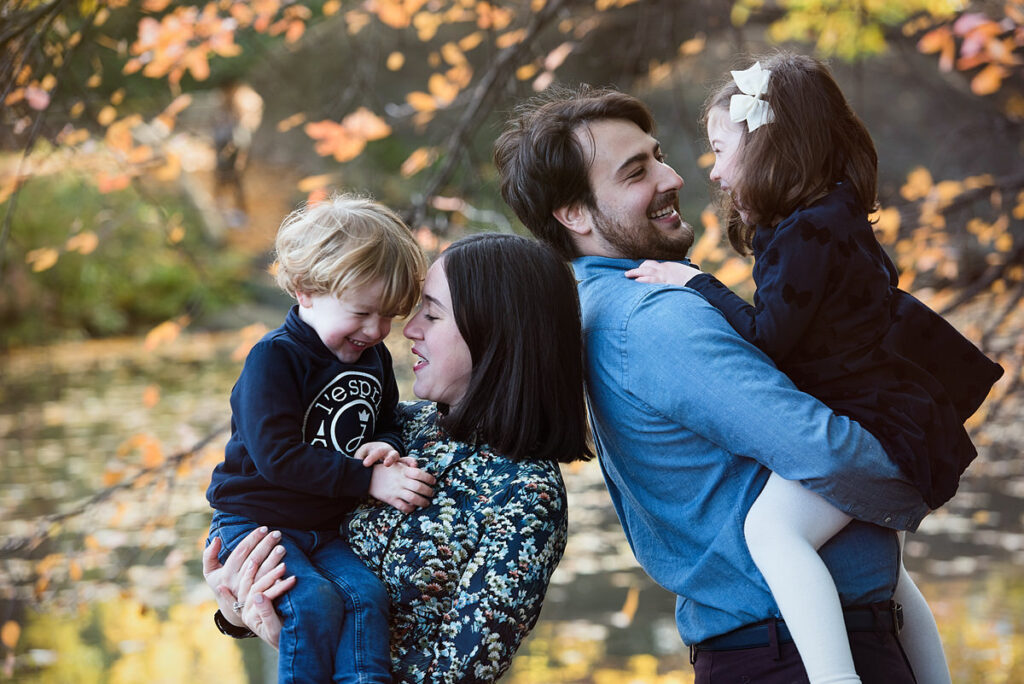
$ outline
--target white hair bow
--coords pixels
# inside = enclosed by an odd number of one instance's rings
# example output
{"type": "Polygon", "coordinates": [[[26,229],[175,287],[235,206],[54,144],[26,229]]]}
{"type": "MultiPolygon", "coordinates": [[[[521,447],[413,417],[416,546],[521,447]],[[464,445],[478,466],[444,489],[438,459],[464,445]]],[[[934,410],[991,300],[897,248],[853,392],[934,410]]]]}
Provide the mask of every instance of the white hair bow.
{"type": "Polygon", "coordinates": [[[737,123],[746,121],[749,131],[753,131],[762,125],[773,121],[774,115],[770,105],[763,97],[766,93],[771,71],[762,69],[759,62],[755,62],[753,66],[743,71],[731,71],[732,77],[743,94],[736,94],[731,97],[729,110],[731,120],[737,123]]]}

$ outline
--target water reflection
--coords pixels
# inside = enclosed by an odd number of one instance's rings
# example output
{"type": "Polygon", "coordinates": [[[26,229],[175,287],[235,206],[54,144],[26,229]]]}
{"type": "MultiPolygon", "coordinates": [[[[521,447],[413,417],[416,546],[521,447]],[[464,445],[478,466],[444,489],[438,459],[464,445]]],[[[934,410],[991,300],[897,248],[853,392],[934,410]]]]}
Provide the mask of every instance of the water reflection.
{"type": "MultiPolygon", "coordinates": [[[[214,607],[199,572],[199,555],[210,517],[203,492],[226,439],[227,397],[240,367],[236,335],[194,335],[160,351],[146,351],[138,341],[75,345],[15,355],[0,362],[0,462],[4,475],[0,496],[0,641],[5,649],[4,676],[27,682],[257,682],[274,680],[273,656],[252,641],[239,645],[217,633],[210,618],[214,607]],[[212,433],[214,439],[192,453],[192,446],[212,433]]],[[[565,468],[570,500],[570,538],[565,558],[554,577],[541,619],[505,680],[520,684],[567,682],[691,683],[693,674],[674,627],[672,596],[652,583],[636,566],[612,510],[596,463],[565,468]]],[[[1024,682],[1024,578],[1017,569],[1024,563],[1024,465],[1018,455],[1022,441],[1020,416],[1001,415],[986,428],[986,444],[955,499],[907,541],[907,563],[935,610],[956,682],[1024,682]]],[[[398,368],[404,396],[408,396],[409,372],[398,368]]],[[[392,350],[407,348],[397,339],[392,350]]]]}

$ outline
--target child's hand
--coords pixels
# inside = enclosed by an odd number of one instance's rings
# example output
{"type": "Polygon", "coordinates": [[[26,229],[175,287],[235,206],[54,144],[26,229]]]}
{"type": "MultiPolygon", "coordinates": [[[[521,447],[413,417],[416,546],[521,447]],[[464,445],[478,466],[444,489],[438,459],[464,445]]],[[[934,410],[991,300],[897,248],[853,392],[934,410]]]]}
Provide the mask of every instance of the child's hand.
{"type": "Polygon", "coordinates": [[[400,458],[392,467],[374,466],[372,471],[369,492],[372,497],[390,505],[405,513],[411,513],[417,508],[428,506],[434,493],[432,486],[436,481],[433,475],[417,467],[415,459],[408,457],[400,458]]]}
{"type": "Polygon", "coordinates": [[[391,445],[383,442],[375,441],[362,444],[355,453],[354,457],[362,460],[364,466],[368,467],[380,462],[385,466],[390,466],[399,461],[400,456],[399,452],[391,445]]]}
{"type": "Polygon", "coordinates": [[[646,260],[639,266],[626,272],[625,276],[634,279],[639,282],[650,283],[660,283],[684,286],[696,275],[702,272],[698,269],[678,262],[661,262],[650,260],[646,260]]]}

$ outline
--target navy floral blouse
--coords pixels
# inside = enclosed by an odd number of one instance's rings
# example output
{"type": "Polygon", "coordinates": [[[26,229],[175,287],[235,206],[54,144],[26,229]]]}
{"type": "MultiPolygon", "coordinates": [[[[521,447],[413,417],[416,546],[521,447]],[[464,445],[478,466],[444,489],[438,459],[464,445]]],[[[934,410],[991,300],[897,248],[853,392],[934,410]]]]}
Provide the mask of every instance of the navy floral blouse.
{"type": "Polygon", "coordinates": [[[548,582],[565,549],[567,526],[566,495],[558,464],[550,461],[513,461],[483,446],[454,441],[436,424],[436,404],[429,402],[399,404],[396,418],[402,423],[406,452],[437,478],[432,505],[407,515],[385,504],[369,501],[354,511],[341,530],[357,554],[383,582],[391,600],[391,646],[395,683],[494,682],[508,667],[515,652],[538,619],[548,582]]]}

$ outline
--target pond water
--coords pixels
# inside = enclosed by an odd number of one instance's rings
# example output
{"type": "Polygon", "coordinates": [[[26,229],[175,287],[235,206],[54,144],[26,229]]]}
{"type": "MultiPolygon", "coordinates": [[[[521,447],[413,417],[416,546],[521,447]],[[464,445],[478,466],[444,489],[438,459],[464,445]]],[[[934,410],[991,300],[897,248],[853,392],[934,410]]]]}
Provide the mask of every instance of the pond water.
{"type": "MultiPolygon", "coordinates": [[[[262,329],[252,328],[236,333],[190,335],[151,350],[140,340],[73,344],[12,354],[0,360],[0,539],[0,644],[4,657],[2,678],[28,682],[273,682],[273,655],[253,641],[235,642],[218,634],[212,624],[213,604],[200,574],[199,558],[210,515],[204,496],[210,470],[220,460],[229,416],[227,398],[245,351],[262,329]]],[[[932,604],[957,683],[1024,682],[1024,465],[1020,457],[1022,416],[1003,411],[985,426],[979,460],[972,465],[957,497],[907,540],[907,566],[932,604]]],[[[595,463],[564,469],[570,500],[570,541],[554,579],[539,622],[505,679],[510,682],[691,683],[692,671],[673,623],[673,597],[652,583],[636,565],[622,534],[595,463]]],[[[410,397],[405,342],[396,337],[393,343],[404,398],[410,397]]]]}

